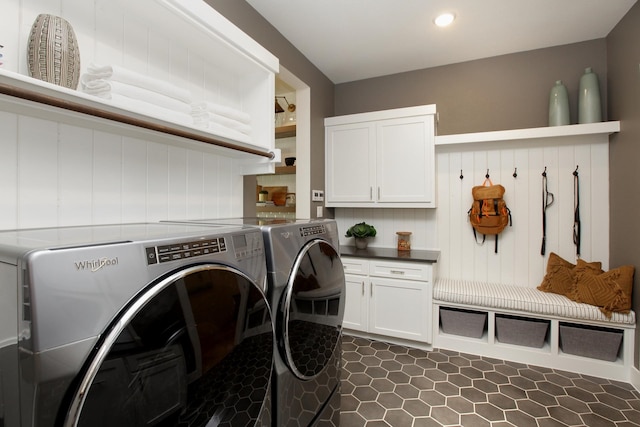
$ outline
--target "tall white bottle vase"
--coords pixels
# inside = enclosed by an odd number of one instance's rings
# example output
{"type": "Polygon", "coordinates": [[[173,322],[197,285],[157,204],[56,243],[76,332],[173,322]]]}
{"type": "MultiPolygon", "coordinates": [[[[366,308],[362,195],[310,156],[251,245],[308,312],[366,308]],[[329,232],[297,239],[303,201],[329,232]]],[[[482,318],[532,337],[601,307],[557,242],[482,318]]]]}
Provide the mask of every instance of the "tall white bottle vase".
{"type": "Polygon", "coordinates": [[[579,91],[578,109],[579,115],[578,123],[582,124],[589,123],[593,123],[602,121],[601,106],[601,102],[598,78],[597,74],[593,73],[592,69],[589,66],[585,71],[580,80],[579,91]]]}
{"type": "Polygon", "coordinates": [[[556,126],[569,125],[570,123],[569,102],[567,89],[561,80],[557,80],[552,88],[550,92],[549,105],[549,126],[556,126]]]}

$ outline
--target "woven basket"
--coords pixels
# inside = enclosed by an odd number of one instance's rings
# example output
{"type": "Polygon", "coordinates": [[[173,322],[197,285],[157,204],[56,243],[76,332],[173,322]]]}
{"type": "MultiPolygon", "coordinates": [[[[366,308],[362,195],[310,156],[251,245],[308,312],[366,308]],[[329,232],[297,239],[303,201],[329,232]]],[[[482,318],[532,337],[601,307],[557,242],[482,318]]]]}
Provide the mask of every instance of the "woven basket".
{"type": "Polygon", "coordinates": [[[60,17],[48,14],[39,14],[33,24],[29,36],[27,58],[30,76],[47,82],[73,89],[77,89],[80,73],[80,55],[77,40],[72,27],[67,21],[60,17]]]}

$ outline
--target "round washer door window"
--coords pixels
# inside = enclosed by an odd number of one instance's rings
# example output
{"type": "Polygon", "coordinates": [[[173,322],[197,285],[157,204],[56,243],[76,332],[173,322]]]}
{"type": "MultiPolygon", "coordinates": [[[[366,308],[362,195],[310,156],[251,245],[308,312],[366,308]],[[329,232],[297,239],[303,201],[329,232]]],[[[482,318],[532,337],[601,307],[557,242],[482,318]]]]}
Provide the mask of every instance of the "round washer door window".
{"type": "Polygon", "coordinates": [[[274,332],[269,308],[263,291],[240,271],[229,267],[214,265],[198,265],[178,272],[146,289],[127,307],[104,335],[92,358],[83,371],[66,417],[65,426],[139,426],[143,425],[166,426],[241,426],[270,425],[270,395],[274,332]]]}
{"type": "Polygon", "coordinates": [[[309,242],[302,248],[294,264],[282,302],[280,332],[284,335],[283,348],[287,364],[297,377],[304,379],[313,379],[325,369],[339,342],[344,310],[345,282],[343,265],[337,252],[333,246],[324,240],[317,239],[309,242]]]}

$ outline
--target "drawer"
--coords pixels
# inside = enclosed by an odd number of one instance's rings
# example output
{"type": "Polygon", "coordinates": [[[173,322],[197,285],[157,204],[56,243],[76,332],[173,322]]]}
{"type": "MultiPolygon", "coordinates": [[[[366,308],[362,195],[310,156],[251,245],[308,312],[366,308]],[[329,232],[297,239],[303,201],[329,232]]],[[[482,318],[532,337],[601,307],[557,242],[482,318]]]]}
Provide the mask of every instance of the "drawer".
{"type": "Polygon", "coordinates": [[[369,276],[386,277],[391,277],[401,279],[416,280],[431,281],[431,277],[432,267],[430,263],[412,262],[404,262],[382,261],[372,260],[369,270],[369,276]]]}
{"type": "Polygon", "coordinates": [[[340,257],[344,267],[344,272],[347,274],[351,274],[368,275],[369,271],[369,260],[360,258],[340,257]]]}

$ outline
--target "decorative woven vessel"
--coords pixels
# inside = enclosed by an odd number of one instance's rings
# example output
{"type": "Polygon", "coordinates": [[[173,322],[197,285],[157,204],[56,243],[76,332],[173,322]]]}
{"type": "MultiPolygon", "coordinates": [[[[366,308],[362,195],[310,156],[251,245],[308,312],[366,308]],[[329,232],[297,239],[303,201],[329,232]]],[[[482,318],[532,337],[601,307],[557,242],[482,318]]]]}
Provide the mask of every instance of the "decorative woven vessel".
{"type": "Polygon", "coordinates": [[[60,17],[48,14],[40,14],[33,23],[29,37],[27,59],[30,76],[47,82],[73,89],[77,88],[80,75],[80,55],[77,40],[72,27],[67,21],[60,17]]]}

